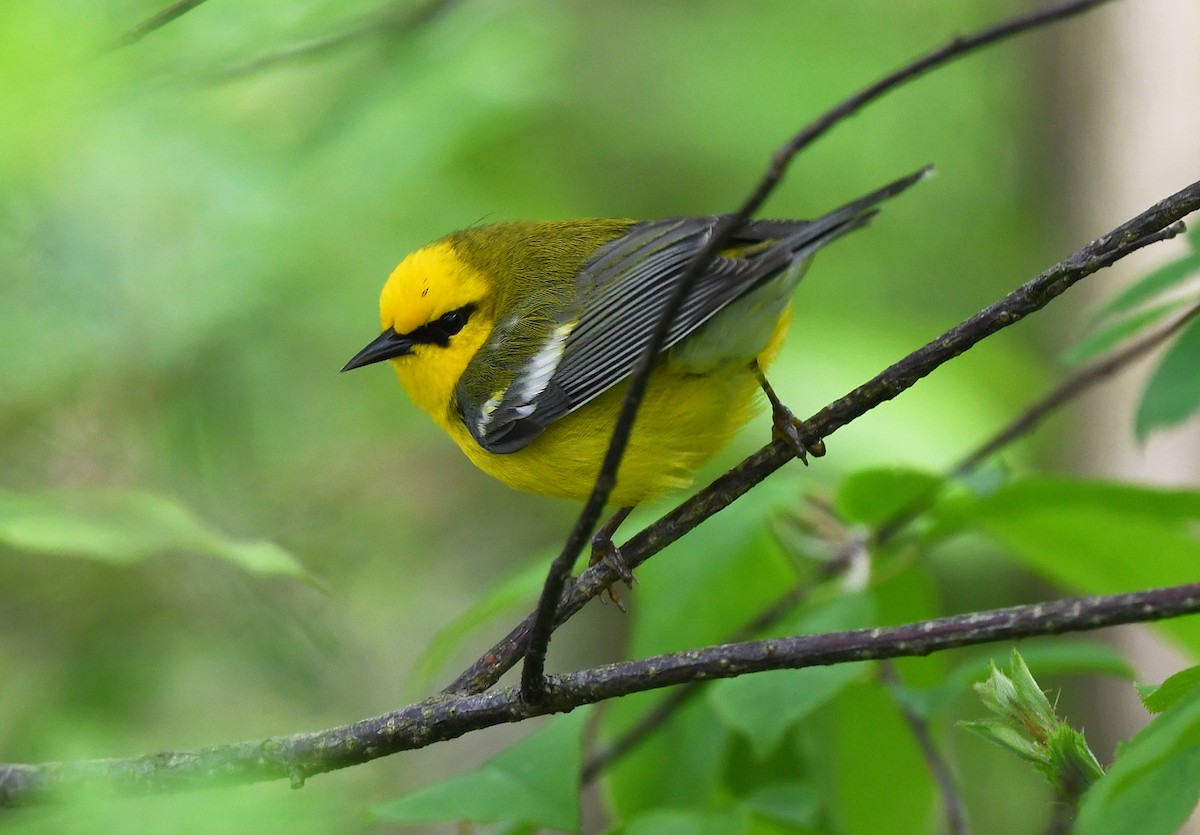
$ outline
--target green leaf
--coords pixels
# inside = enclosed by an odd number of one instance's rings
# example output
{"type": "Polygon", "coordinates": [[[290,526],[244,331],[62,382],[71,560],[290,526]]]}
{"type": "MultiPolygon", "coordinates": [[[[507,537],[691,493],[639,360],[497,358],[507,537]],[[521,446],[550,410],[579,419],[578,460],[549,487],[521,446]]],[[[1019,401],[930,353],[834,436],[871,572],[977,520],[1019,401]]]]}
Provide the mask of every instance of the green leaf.
{"type": "Polygon", "coordinates": [[[669,810],[652,812],[635,817],[618,831],[623,835],[727,835],[741,835],[748,832],[750,821],[746,813],[736,808],[721,812],[702,812],[669,810]]]}
{"type": "Polygon", "coordinates": [[[1152,713],[1161,713],[1169,709],[1183,698],[1194,691],[1200,683],[1200,666],[1194,666],[1173,674],[1159,685],[1138,685],[1138,691],[1143,703],[1147,710],[1152,713]]]}
{"type": "Polygon", "coordinates": [[[873,525],[888,519],[917,501],[926,498],[938,488],[944,480],[941,476],[916,470],[897,468],[861,470],[844,479],[838,492],[836,503],[839,510],[847,519],[864,524],[873,525]]]}
{"type": "MultiPolygon", "coordinates": [[[[614,814],[626,818],[665,808],[680,808],[714,811],[726,806],[722,768],[731,740],[731,732],[717,717],[707,699],[693,698],[678,709],[639,744],[609,767],[606,776],[614,814]]],[[[609,744],[662,700],[662,694],[636,694],[607,705],[602,729],[609,744]]]]}
{"type": "Polygon", "coordinates": [[[816,825],[823,805],[822,799],[811,785],[797,783],[781,783],[765,787],[744,798],[742,802],[743,806],[758,816],[794,827],[812,827],[816,825]]]}
{"type": "Polygon", "coordinates": [[[1143,441],[1154,429],[1168,427],[1187,419],[1200,408],[1200,320],[1195,320],[1186,327],[1164,354],[1143,393],[1135,420],[1135,434],[1143,441]]]}
{"type": "MultiPolygon", "coordinates": [[[[798,580],[798,571],[769,532],[768,524],[776,511],[777,501],[771,490],[756,490],[745,496],[737,514],[722,513],[706,521],[699,537],[690,537],[674,544],[636,571],[640,581],[631,593],[633,625],[629,652],[634,658],[685,649],[726,640],[756,614],[773,603],[798,580]]],[[[772,487],[769,481],[760,486],[772,487]]]]}
{"type": "Polygon", "coordinates": [[[1135,832],[1139,835],[1165,835],[1176,832],[1193,811],[1200,796],[1200,690],[1194,688],[1171,708],[1157,717],[1131,740],[1119,747],[1114,765],[1084,796],[1074,831],[1077,835],[1122,835],[1135,832]]]}
{"type": "Polygon", "coordinates": [[[71,556],[118,564],[134,563],[159,554],[174,552],[196,553],[223,560],[251,573],[284,575],[312,582],[317,581],[294,556],[271,542],[260,540],[237,540],[215,532],[182,505],[162,496],[131,490],[66,490],[34,494],[0,491],[0,543],[15,549],[57,556],[71,556]]]}
{"type": "Polygon", "coordinates": [[[1157,269],[1119,293],[1098,309],[1094,314],[1096,318],[1132,309],[1161,293],[1181,283],[1200,270],[1200,248],[1195,245],[1195,232],[1186,237],[1191,245],[1191,251],[1182,257],[1157,269]]]}
{"type": "MultiPolygon", "coordinates": [[[[928,533],[932,539],[966,531],[978,531],[1006,547],[1022,564],[1073,592],[1112,593],[1192,581],[1200,558],[1200,542],[1194,528],[1200,517],[1200,492],[1048,477],[1033,477],[1014,482],[987,496],[959,496],[938,504],[938,520],[928,533]]],[[[1193,619],[1177,619],[1157,625],[1194,651],[1200,651],[1200,624],[1193,619]]]]}
{"type": "Polygon", "coordinates": [[[555,829],[574,831],[579,828],[579,776],[583,751],[583,729],[590,710],[581,707],[570,714],[555,717],[548,725],[517,743],[473,771],[424,788],[372,810],[376,818],[398,823],[428,823],[466,820],[483,823],[528,824],[555,829]]]}
{"type": "MultiPolygon", "coordinates": [[[[745,736],[757,757],[766,758],[779,745],[790,729],[853,682],[862,678],[871,665],[866,662],[800,669],[773,671],[715,682],[707,692],[714,711],[728,727],[745,736]]],[[[812,634],[840,631],[869,626],[874,622],[874,606],[869,596],[861,594],[833,601],[821,607],[787,630],[793,634],[812,634]]]]}
{"type": "Polygon", "coordinates": [[[467,638],[487,623],[533,605],[545,580],[546,573],[553,556],[548,551],[531,561],[518,571],[495,586],[436,633],[414,663],[414,691],[426,692],[435,676],[467,638]]]}
{"type": "Polygon", "coordinates": [[[1076,365],[1103,353],[1153,323],[1158,321],[1171,312],[1182,307],[1186,300],[1175,300],[1136,312],[1112,322],[1092,333],[1062,355],[1062,359],[1066,364],[1076,365]]]}
{"type": "Polygon", "coordinates": [[[710,690],[714,710],[727,726],[745,736],[757,757],[765,758],[779,745],[789,730],[852,683],[862,678],[870,666],[866,661],[822,667],[773,671],[721,681],[710,690]]]}
{"type": "Polygon", "coordinates": [[[826,754],[822,773],[833,816],[840,824],[836,831],[845,835],[879,835],[883,833],[914,833],[930,831],[929,817],[934,799],[934,784],[911,730],[888,692],[876,680],[851,685],[822,712],[830,735],[824,742],[826,754]]]}

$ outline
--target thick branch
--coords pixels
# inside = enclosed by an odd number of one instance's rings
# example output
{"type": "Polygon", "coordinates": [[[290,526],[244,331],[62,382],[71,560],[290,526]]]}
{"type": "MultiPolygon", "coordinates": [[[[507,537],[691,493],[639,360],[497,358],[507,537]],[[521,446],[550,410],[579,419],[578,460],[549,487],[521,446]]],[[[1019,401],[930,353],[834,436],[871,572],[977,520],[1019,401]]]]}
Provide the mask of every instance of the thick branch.
{"type": "Polygon", "coordinates": [[[546,698],[538,704],[527,703],[513,687],[477,694],[434,697],[385,715],[324,731],[259,740],[194,751],[169,752],[139,757],[34,765],[0,765],[0,807],[47,802],[75,791],[98,788],[125,794],[143,794],[211,786],[288,779],[297,787],[308,777],[458,737],[481,728],[574,709],[585,704],[704,679],[728,678],[760,671],[923,655],[951,648],[1156,620],[1200,612],[1200,582],[1133,593],[1082,597],[948,617],[896,626],[728,644],[619,663],[547,678],[546,698]]]}

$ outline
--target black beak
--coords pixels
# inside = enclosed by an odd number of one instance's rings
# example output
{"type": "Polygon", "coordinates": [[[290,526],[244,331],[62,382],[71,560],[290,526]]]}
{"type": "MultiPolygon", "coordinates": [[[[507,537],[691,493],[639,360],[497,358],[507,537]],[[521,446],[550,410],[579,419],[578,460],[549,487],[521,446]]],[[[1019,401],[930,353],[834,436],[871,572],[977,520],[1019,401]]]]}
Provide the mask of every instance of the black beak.
{"type": "Polygon", "coordinates": [[[360,351],[340,370],[344,372],[410,353],[415,341],[406,336],[398,334],[393,330],[389,328],[360,351]]]}

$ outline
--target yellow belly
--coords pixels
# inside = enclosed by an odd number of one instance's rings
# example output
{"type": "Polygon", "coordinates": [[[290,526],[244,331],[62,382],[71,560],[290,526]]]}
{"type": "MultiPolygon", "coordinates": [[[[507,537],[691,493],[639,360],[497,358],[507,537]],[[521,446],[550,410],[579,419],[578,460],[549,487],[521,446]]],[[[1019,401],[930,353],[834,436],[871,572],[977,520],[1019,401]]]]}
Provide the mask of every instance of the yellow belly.
{"type": "MultiPolygon", "coordinates": [[[[719,451],[739,427],[751,418],[757,382],[747,368],[707,377],[678,375],[661,366],[652,378],[627,448],[610,502],[619,506],[631,506],[659,493],[690,484],[692,473],[719,451]]],[[[460,422],[450,435],[478,468],[515,488],[538,494],[585,500],[589,495],[606,452],[627,384],[620,384],[580,410],[552,423],[539,437],[517,453],[500,455],[484,451],[460,422]]]]}
{"type": "MultiPolygon", "coordinates": [[[[617,506],[633,506],[660,493],[690,485],[694,471],[710,460],[753,415],[757,407],[758,383],[746,360],[727,361],[703,374],[681,373],[664,359],[652,375],[609,502],[617,506]]],[[[472,462],[483,471],[513,487],[532,493],[585,500],[591,493],[628,385],[623,382],[581,409],[552,423],[541,435],[517,453],[498,455],[480,448],[461,421],[443,426],[472,462]]],[[[779,320],[767,346],[756,356],[764,371],[776,355],[787,328],[787,313],[779,320]]]]}

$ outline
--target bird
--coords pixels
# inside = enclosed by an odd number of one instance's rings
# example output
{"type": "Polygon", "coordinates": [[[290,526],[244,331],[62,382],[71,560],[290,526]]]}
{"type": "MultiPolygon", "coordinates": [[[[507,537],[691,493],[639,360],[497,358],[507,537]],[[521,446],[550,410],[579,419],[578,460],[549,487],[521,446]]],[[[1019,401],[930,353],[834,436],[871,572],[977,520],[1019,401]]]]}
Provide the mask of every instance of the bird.
{"type": "MultiPolygon", "coordinates": [[[[643,353],[672,292],[726,216],[709,214],[648,221],[603,218],[500,222],[458,230],[405,256],[387,279],[379,299],[382,332],[346,363],[343,372],[389,360],[412,401],[432,418],[479,469],[511,486],[530,493],[581,500],[591,494],[634,366],[643,353]]],[[[672,322],[654,365],[608,502],[619,510],[595,537],[598,548],[634,506],[689,484],[695,471],[714,456],[756,412],[758,389],[765,391],[773,412],[773,433],[788,440],[798,457],[825,451],[775,395],[764,374],[780,350],[791,320],[791,297],[816,251],[864,225],[878,212],[877,206],[930,174],[926,167],[812,220],[747,220],[695,279],[672,322]]]]}

